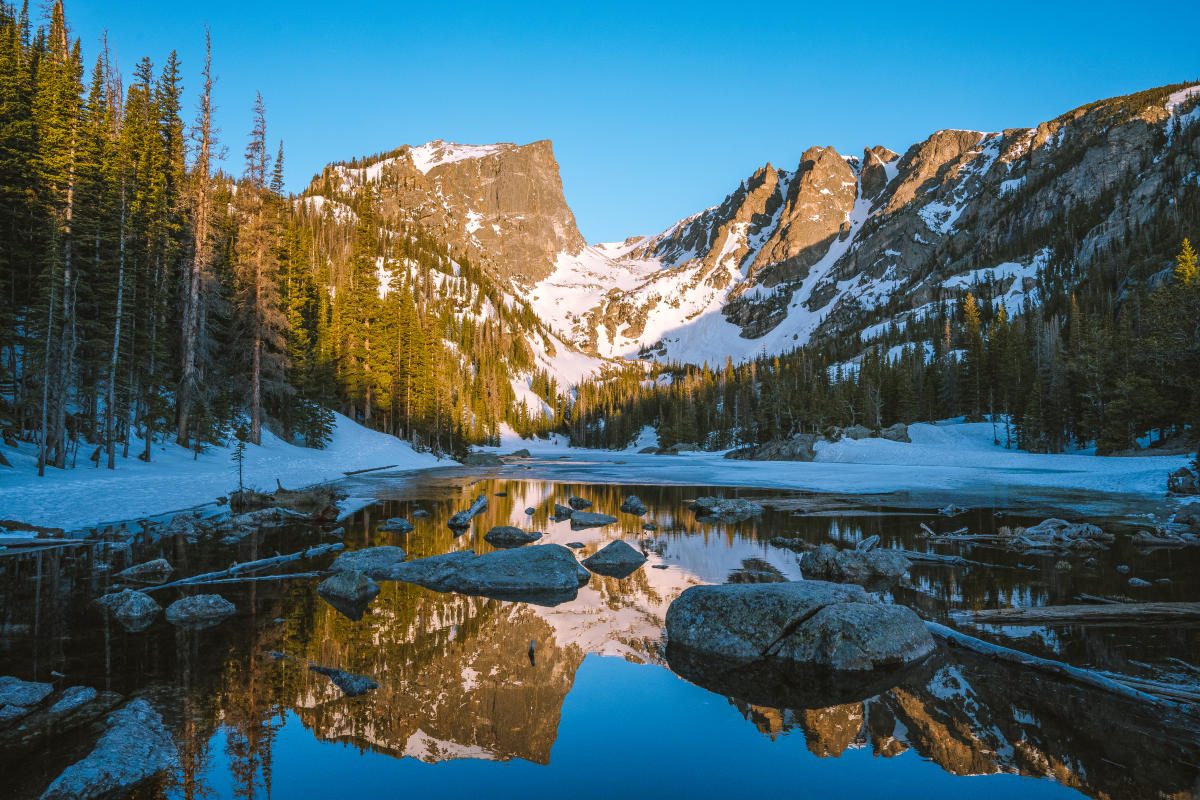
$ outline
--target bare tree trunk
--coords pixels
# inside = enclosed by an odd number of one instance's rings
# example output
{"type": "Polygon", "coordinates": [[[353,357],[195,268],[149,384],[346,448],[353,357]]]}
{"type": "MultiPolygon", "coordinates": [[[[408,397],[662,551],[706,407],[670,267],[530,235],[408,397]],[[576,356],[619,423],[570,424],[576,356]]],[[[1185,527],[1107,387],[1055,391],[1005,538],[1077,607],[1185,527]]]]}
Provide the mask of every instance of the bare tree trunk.
{"type": "Polygon", "coordinates": [[[55,308],[56,280],[52,279],[48,307],[46,326],[46,336],[42,374],[41,425],[40,431],[41,437],[38,462],[38,476],[44,476],[47,458],[48,442],[48,414],[49,382],[51,343],[53,337],[55,308]]]}
{"type": "Polygon", "coordinates": [[[114,424],[117,374],[123,306],[125,255],[125,236],[126,202],[124,186],[122,184],[119,238],[119,252],[117,290],[114,330],[107,391],[105,421],[105,438],[107,454],[107,467],[111,470],[115,469],[114,424]]]}

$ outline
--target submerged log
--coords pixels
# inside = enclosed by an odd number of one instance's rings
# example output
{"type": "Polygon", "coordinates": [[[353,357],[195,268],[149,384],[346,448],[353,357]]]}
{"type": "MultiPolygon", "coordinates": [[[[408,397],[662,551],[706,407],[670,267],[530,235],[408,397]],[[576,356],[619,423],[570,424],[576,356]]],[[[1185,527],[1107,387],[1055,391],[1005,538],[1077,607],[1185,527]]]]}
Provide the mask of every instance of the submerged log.
{"type": "Polygon", "coordinates": [[[217,579],[236,577],[294,561],[316,557],[344,549],[344,543],[338,542],[313,547],[306,550],[286,555],[281,555],[234,565],[225,570],[198,575],[147,588],[142,591],[155,591],[167,588],[213,582],[217,579]]]}
{"type": "Polygon", "coordinates": [[[989,657],[1018,665],[1104,691],[1138,703],[1193,714],[1198,713],[1195,706],[1144,691],[1127,683],[1124,677],[1111,676],[1025,653],[978,639],[938,623],[926,622],[926,626],[934,637],[952,645],[989,657]]]}
{"type": "Polygon", "coordinates": [[[1000,625],[1017,625],[1063,623],[1081,623],[1152,621],[1179,621],[1200,619],[1200,602],[1110,603],[1011,608],[957,612],[954,617],[977,624],[1000,625]]]}

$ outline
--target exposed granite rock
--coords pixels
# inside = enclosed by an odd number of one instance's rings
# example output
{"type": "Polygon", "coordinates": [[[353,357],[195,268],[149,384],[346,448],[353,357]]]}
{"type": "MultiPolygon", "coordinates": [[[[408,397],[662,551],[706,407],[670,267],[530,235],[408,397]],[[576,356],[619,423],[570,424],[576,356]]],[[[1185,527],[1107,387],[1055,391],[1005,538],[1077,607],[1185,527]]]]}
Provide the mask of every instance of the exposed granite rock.
{"type": "Polygon", "coordinates": [[[175,625],[196,629],[202,629],[216,625],[236,612],[235,606],[217,594],[202,594],[179,599],[166,608],[165,615],[167,620],[175,625]]]}
{"type": "Polygon", "coordinates": [[[359,571],[371,578],[377,578],[385,575],[393,565],[404,560],[406,556],[405,550],[396,546],[377,546],[351,551],[342,551],[329,567],[336,572],[350,572],[359,571]]]}
{"type": "Polygon", "coordinates": [[[145,583],[162,582],[175,570],[166,559],[160,558],[129,567],[117,573],[115,577],[122,580],[135,581],[145,583]]]}
{"type": "Polygon", "coordinates": [[[596,553],[582,561],[583,565],[596,574],[619,578],[625,578],[631,574],[647,561],[647,557],[624,541],[619,539],[611,542],[596,553]]]}
{"type": "Polygon", "coordinates": [[[574,511],[570,518],[572,530],[580,530],[588,528],[605,526],[617,522],[617,518],[610,515],[599,513],[580,511],[574,511]]]}
{"type": "Polygon", "coordinates": [[[762,506],[758,504],[743,498],[722,498],[707,496],[703,496],[693,500],[693,508],[698,519],[702,521],[728,523],[739,522],[761,514],[763,510],[762,506]]]}
{"type": "Polygon", "coordinates": [[[631,495],[625,498],[625,499],[620,507],[620,511],[638,516],[646,514],[648,510],[644,503],[635,495],[631,495]]]}
{"type": "MultiPolygon", "coordinates": [[[[367,602],[379,593],[380,587],[369,577],[361,571],[354,570],[340,572],[324,580],[318,587],[318,591],[323,597],[332,598],[353,604],[367,602]]],[[[384,569],[377,571],[383,573],[384,569]]]]}
{"type": "Polygon", "coordinates": [[[579,563],[569,549],[557,543],[503,550],[477,555],[471,550],[457,551],[398,564],[392,568],[389,578],[418,584],[440,592],[454,591],[468,594],[554,605],[575,598],[579,587],[587,583],[591,575],[579,563]]]}
{"type": "Polygon", "coordinates": [[[513,526],[494,526],[483,536],[484,540],[497,547],[509,548],[522,546],[539,540],[543,534],[539,532],[526,531],[513,526]]]}
{"type": "Polygon", "coordinates": [[[504,465],[502,459],[495,454],[483,452],[474,452],[466,455],[462,460],[463,466],[482,466],[487,467],[504,465]]]}
{"type": "Polygon", "coordinates": [[[798,434],[790,439],[782,440],[776,440],[759,445],[741,448],[727,452],[724,458],[745,460],[784,461],[794,461],[809,462],[814,460],[815,456],[814,444],[821,438],[813,434],[798,434]]]}
{"type": "Polygon", "coordinates": [[[593,503],[590,501],[584,498],[576,496],[571,496],[568,500],[568,505],[575,510],[584,510],[592,507],[593,503]]]}
{"type": "Polygon", "coordinates": [[[897,581],[911,566],[911,562],[901,554],[891,550],[879,549],[862,552],[855,550],[839,550],[831,545],[825,544],[803,556],[800,563],[806,577],[837,582],[845,582],[870,585],[897,581]]]}
{"type": "Polygon", "coordinates": [[[409,533],[415,529],[414,525],[404,518],[397,517],[395,518],[390,518],[383,523],[378,529],[382,532],[409,533]]]}
{"type": "Polygon", "coordinates": [[[118,593],[107,594],[97,599],[96,603],[104,608],[110,613],[129,631],[136,632],[143,630],[151,624],[161,610],[159,604],[146,594],[130,589],[126,589],[118,593]]]}

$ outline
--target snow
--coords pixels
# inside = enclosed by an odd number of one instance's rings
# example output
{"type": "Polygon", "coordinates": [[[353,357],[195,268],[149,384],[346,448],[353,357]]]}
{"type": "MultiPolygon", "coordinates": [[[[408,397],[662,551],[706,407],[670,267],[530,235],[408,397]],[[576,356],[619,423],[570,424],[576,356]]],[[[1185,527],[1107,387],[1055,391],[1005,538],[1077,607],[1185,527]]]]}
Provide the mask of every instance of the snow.
{"type": "Polygon", "coordinates": [[[417,169],[423,173],[427,173],[435,167],[470,159],[477,159],[496,154],[506,149],[516,147],[511,144],[467,145],[446,142],[441,140],[436,140],[411,149],[410,154],[417,169]]]}
{"type": "MultiPolygon", "coordinates": [[[[66,470],[48,469],[41,479],[36,474],[37,449],[29,443],[14,449],[0,444],[14,469],[0,468],[0,519],[11,519],[34,525],[72,529],[159,515],[208,503],[237,488],[237,471],[230,446],[211,447],[194,460],[192,452],[171,442],[154,444],[150,464],[133,457],[118,460],[116,471],[93,467],[82,450],[80,459],[85,465],[66,470]]],[[[332,443],[322,451],[291,445],[263,429],[261,446],[247,445],[243,467],[245,485],[257,489],[274,491],[277,479],[289,489],[342,478],[349,471],[388,466],[398,470],[422,469],[448,464],[431,455],[416,452],[406,443],[389,435],[368,429],[337,413],[332,443]]]]}
{"type": "Polygon", "coordinates": [[[1168,98],[1165,108],[1168,113],[1174,115],[1178,110],[1179,106],[1184,104],[1187,100],[1200,94],[1200,84],[1196,84],[1172,93],[1168,98]]]}

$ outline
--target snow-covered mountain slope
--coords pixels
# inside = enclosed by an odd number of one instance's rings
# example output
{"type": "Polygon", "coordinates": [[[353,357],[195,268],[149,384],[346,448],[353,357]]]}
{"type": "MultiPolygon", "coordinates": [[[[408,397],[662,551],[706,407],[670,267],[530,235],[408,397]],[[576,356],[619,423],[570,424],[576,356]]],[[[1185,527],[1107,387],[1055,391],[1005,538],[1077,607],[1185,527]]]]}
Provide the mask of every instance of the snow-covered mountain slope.
{"type": "Polygon", "coordinates": [[[1011,314],[1039,300],[1038,284],[1046,265],[1056,258],[1080,274],[1111,252],[1112,246],[1200,185],[1200,85],[1175,85],[1086,105],[1031,128],[993,132],[942,129],[900,154],[878,145],[847,157],[826,146],[808,149],[794,170],[765,165],[746,179],[719,204],[689,217],[657,235],[586,247],[565,200],[549,143],[482,145],[429,144],[402,148],[373,161],[328,167],[304,199],[341,214],[337,202],[369,188],[389,215],[418,223],[479,262],[494,280],[528,302],[542,321],[581,358],[579,369],[596,369],[608,359],[630,358],[717,363],[776,353],[834,334],[862,331],[864,343],[892,325],[929,316],[946,302],[986,283],[985,301],[1004,305],[1011,314]]]}

